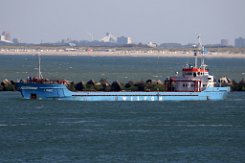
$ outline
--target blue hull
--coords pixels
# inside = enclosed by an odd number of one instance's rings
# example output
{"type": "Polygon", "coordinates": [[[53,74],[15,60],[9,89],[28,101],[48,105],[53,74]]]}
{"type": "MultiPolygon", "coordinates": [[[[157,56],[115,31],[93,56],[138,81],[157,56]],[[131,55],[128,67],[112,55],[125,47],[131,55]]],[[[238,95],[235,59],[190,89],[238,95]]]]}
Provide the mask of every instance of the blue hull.
{"type": "Polygon", "coordinates": [[[212,100],[222,100],[227,95],[230,90],[230,87],[210,87],[201,92],[83,92],[85,91],[79,92],[73,92],[67,89],[66,85],[58,84],[51,84],[29,83],[18,83],[17,85],[24,99],[53,99],[62,100],[85,101],[189,101],[212,100]]]}

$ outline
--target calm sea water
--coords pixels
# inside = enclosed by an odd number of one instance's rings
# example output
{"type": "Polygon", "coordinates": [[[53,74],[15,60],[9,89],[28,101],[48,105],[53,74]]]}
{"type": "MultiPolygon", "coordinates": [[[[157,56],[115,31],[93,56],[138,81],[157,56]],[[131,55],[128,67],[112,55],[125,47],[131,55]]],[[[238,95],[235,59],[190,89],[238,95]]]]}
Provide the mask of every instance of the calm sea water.
{"type": "MultiPolygon", "coordinates": [[[[245,93],[232,92],[224,101],[185,102],[84,102],[23,100],[18,92],[0,92],[0,162],[141,162],[245,162],[245,93]]],[[[127,81],[131,79],[136,80],[152,78],[164,78],[179,70],[179,66],[191,59],[161,58],[118,58],[74,57],[42,57],[43,75],[52,78],[64,78],[77,81],[82,80],[106,78],[112,80],[118,79],[127,81]]],[[[0,71],[1,79],[6,78],[12,79],[23,78],[33,73],[37,57],[0,56],[0,71]]],[[[244,60],[234,59],[210,59],[206,60],[212,71],[221,76],[226,74],[235,79],[241,79],[244,71],[244,60]]]]}
{"type": "MultiPolygon", "coordinates": [[[[64,57],[42,56],[41,61],[43,76],[54,79],[67,79],[73,81],[87,81],[91,79],[99,80],[103,78],[113,81],[117,80],[121,81],[136,80],[159,79],[164,80],[166,77],[174,75],[176,71],[180,72],[182,67],[188,63],[191,64],[194,62],[193,58],[164,58],[150,57],[146,58],[130,57],[64,57]]],[[[24,79],[28,76],[32,76],[37,74],[38,61],[37,56],[0,56],[0,79],[2,80],[6,78],[14,80],[22,78],[24,79]]],[[[223,76],[227,76],[238,81],[245,77],[245,59],[206,59],[206,62],[209,66],[210,72],[214,74],[217,78],[223,76]]]]}

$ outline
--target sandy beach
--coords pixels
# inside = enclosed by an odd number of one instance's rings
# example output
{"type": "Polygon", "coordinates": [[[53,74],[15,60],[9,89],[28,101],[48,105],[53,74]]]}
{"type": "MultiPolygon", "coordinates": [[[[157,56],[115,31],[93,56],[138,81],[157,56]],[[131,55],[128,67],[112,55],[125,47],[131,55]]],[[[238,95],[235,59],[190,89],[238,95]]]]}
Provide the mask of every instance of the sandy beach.
{"type": "MultiPolygon", "coordinates": [[[[180,57],[178,58],[185,57],[193,57],[193,51],[186,51],[154,50],[143,50],[145,49],[139,50],[110,50],[98,51],[94,51],[75,49],[42,49],[44,50],[36,49],[0,49],[0,55],[36,55],[38,54],[46,56],[83,56],[104,57],[180,57]]],[[[227,51],[229,52],[208,52],[208,54],[205,54],[205,57],[210,58],[245,58],[245,53],[237,53],[231,52],[227,51]]]]}

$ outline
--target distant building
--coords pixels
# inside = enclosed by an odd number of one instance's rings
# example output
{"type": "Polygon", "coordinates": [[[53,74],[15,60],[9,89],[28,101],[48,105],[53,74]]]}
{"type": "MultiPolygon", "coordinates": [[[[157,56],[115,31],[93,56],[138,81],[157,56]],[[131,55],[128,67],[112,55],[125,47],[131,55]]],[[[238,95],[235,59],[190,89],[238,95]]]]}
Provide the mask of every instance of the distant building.
{"type": "Polygon", "coordinates": [[[0,41],[5,41],[6,40],[4,35],[0,35],[0,41]]]}
{"type": "Polygon", "coordinates": [[[5,35],[5,40],[10,41],[11,41],[11,36],[9,32],[4,31],[2,34],[4,37],[5,35]]]}
{"type": "Polygon", "coordinates": [[[221,39],[221,46],[229,46],[229,40],[227,39],[221,39]]]}
{"type": "Polygon", "coordinates": [[[16,38],[14,38],[13,41],[14,44],[19,44],[19,40],[16,38]]]}
{"type": "Polygon", "coordinates": [[[245,46],[245,38],[239,37],[240,38],[236,38],[235,41],[235,47],[240,48],[244,48],[245,46]]]}
{"type": "Polygon", "coordinates": [[[10,33],[8,32],[3,32],[1,36],[0,34],[0,42],[3,43],[12,43],[10,33]]]}
{"type": "Polygon", "coordinates": [[[131,37],[128,37],[122,36],[117,38],[117,43],[121,45],[126,45],[134,43],[133,42],[131,37]]]}
{"type": "Polygon", "coordinates": [[[159,45],[156,43],[150,42],[146,45],[149,47],[155,48],[159,45]]]}
{"type": "Polygon", "coordinates": [[[106,36],[104,36],[101,40],[101,42],[110,43],[116,43],[117,42],[117,38],[113,35],[110,33],[108,32],[107,31],[106,36]]]}
{"type": "MultiPolygon", "coordinates": [[[[69,38],[65,38],[67,39],[62,39],[61,42],[63,44],[67,44],[73,41],[69,38]]],[[[41,40],[41,42],[42,42],[42,41],[41,40]]]]}

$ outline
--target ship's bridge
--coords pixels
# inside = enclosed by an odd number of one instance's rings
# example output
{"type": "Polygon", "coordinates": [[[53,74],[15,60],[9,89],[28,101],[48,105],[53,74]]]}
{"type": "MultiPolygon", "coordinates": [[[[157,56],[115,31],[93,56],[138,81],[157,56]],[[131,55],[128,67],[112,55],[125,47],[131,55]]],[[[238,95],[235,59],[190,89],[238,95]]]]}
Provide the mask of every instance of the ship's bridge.
{"type": "Polygon", "coordinates": [[[210,75],[209,74],[208,69],[205,67],[200,67],[200,68],[189,66],[190,67],[186,67],[182,69],[182,72],[183,76],[190,77],[206,76],[210,75]]]}

